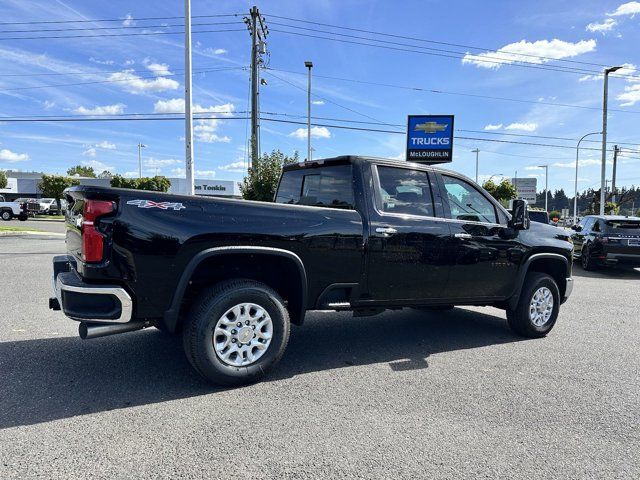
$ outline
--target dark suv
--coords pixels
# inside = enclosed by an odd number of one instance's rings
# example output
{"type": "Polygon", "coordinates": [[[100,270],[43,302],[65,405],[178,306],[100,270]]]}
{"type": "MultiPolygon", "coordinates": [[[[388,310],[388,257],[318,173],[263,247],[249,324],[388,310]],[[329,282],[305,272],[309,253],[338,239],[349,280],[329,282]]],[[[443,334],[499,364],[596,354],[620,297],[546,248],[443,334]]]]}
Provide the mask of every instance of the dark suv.
{"type": "Polygon", "coordinates": [[[572,237],[574,244],[574,258],[580,259],[582,267],[586,270],[593,270],[599,266],[616,265],[635,267],[640,266],[640,217],[616,216],[594,216],[585,216],[578,225],[572,227],[575,231],[572,237]]]}

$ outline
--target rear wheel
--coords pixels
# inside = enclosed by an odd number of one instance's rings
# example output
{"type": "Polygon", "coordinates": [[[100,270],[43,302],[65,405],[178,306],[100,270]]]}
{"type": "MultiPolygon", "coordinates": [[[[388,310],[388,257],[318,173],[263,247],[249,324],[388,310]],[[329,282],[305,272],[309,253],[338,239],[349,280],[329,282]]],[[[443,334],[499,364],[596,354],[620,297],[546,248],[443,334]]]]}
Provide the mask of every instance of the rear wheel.
{"type": "Polygon", "coordinates": [[[584,246],[582,250],[581,257],[581,265],[583,269],[587,271],[591,271],[595,269],[594,261],[593,260],[590,256],[589,246],[584,246]]]}
{"type": "Polygon", "coordinates": [[[559,312],[560,296],[558,286],[552,277],[544,273],[530,272],[526,276],[517,305],[514,309],[507,309],[507,320],[510,327],[514,332],[525,337],[536,338],[545,336],[554,326],[559,312]]]}
{"type": "Polygon", "coordinates": [[[11,211],[7,210],[3,210],[0,215],[1,219],[5,221],[9,221],[13,218],[13,214],[11,211]]]}
{"type": "Polygon", "coordinates": [[[289,339],[290,325],[288,313],[280,296],[271,288],[261,283],[249,280],[234,280],[219,284],[207,291],[195,305],[186,321],[183,333],[183,343],[186,355],[193,366],[204,378],[215,384],[235,386],[254,382],[262,378],[272,366],[278,362],[284,353],[289,339]]]}

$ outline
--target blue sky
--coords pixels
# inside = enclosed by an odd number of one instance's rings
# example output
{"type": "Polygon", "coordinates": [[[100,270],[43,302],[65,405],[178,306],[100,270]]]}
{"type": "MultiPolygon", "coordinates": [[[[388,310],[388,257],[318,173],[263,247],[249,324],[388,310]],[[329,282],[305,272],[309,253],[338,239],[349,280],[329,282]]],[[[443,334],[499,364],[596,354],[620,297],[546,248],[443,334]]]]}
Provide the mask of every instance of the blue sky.
{"type": "MultiPolygon", "coordinates": [[[[541,60],[539,56],[608,65],[627,65],[622,76],[610,79],[609,139],[640,151],[640,71],[640,2],[615,1],[538,1],[534,2],[420,1],[394,2],[314,0],[257,2],[192,0],[193,16],[246,13],[255,2],[270,27],[268,66],[274,70],[261,73],[268,84],[261,89],[261,111],[282,114],[273,118],[304,122],[306,111],[305,59],[314,61],[314,116],[396,125],[343,124],[403,132],[407,114],[455,114],[457,130],[456,136],[576,146],[574,142],[504,135],[509,134],[575,138],[601,129],[602,78],[585,72],[570,73],[546,70],[551,66],[562,65],[590,71],[602,71],[601,66],[541,60]],[[437,56],[287,34],[281,30],[319,36],[330,36],[320,30],[464,53],[460,55],[424,50],[437,56]],[[476,50],[316,26],[278,18],[273,15],[487,49],[476,50]],[[322,76],[421,88],[416,90],[331,79],[322,76]],[[524,59],[545,69],[519,67],[511,61],[524,59]],[[520,102],[475,97],[471,95],[527,100],[520,102]],[[576,105],[593,109],[563,107],[549,103],[576,105]],[[429,93],[429,89],[456,93],[429,93]]],[[[7,117],[46,115],[63,116],[177,112],[183,108],[183,35],[150,35],[62,39],[1,40],[10,36],[74,35],[70,32],[37,32],[33,30],[64,28],[136,27],[128,30],[82,30],[77,35],[136,32],[179,31],[181,20],[140,20],[149,17],[183,16],[183,1],[32,1],[0,0],[4,22],[115,19],[122,21],[2,26],[0,37],[0,116],[7,117]]],[[[137,143],[144,142],[144,174],[183,175],[183,121],[87,122],[83,123],[5,122],[0,121],[0,168],[64,173],[71,165],[84,164],[132,176],[138,174],[137,143]]],[[[194,18],[194,31],[225,29],[240,31],[193,34],[194,103],[199,110],[241,117],[247,112],[250,41],[240,17],[204,18],[194,18]],[[196,23],[233,22],[221,25],[195,25],[196,23]]],[[[543,172],[535,166],[548,162],[550,189],[562,188],[573,193],[575,150],[455,138],[453,169],[474,177],[476,156],[470,150],[480,148],[480,175],[539,176],[539,188],[543,186],[543,172]]],[[[197,178],[240,180],[246,155],[247,120],[229,119],[196,121],[195,161],[197,178]]],[[[313,129],[314,158],[353,154],[403,158],[405,137],[399,134],[317,127],[313,129]]],[[[262,121],[262,151],[278,148],[288,154],[306,151],[305,125],[262,121]]],[[[579,189],[599,185],[599,152],[582,151],[579,189]]],[[[618,184],[640,184],[640,153],[625,152],[619,164],[618,184]]],[[[366,40],[334,36],[359,43],[366,40]]],[[[599,143],[582,143],[588,147],[599,147],[599,143]]]]}

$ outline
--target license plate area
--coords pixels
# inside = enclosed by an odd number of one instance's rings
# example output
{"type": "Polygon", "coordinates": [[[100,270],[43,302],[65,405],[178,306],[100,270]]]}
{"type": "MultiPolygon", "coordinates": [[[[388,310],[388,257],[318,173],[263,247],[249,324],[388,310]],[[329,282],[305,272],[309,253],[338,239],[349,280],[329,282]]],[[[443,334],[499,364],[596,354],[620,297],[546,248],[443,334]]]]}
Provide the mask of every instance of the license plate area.
{"type": "Polygon", "coordinates": [[[640,239],[629,239],[628,241],[628,245],[631,246],[640,246],[640,239]]]}

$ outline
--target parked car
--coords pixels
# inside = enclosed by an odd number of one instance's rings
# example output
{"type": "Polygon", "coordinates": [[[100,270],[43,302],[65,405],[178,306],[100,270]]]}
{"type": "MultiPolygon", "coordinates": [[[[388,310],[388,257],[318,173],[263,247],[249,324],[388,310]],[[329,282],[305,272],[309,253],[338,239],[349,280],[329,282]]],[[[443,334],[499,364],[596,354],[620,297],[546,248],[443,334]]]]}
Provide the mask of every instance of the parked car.
{"type": "Polygon", "coordinates": [[[13,219],[13,218],[17,218],[22,221],[26,221],[28,217],[26,208],[26,204],[16,201],[10,202],[6,202],[4,196],[0,195],[0,218],[5,221],[9,221],[13,219]]]}
{"type": "Polygon", "coordinates": [[[575,248],[574,257],[579,260],[584,270],[592,270],[602,266],[610,266],[615,265],[635,267],[640,267],[640,217],[601,215],[590,215],[583,218],[578,225],[572,227],[575,231],[572,236],[575,248]]]}
{"type": "Polygon", "coordinates": [[[22,197],[15,200],[17,202],[24,204],[27,212],[28,216],[34,216],[40,212],[40,204],[38,200],[39,199],[22,197]]]}
{"type": "Polygon", "coordinates": [[[349,310],[356,316],[367,316],[402,307],[449,309],[456,305],[490,305],[506,310],[508,323],[515,333],[528,337],[544,337],[555,325],[561,305],[572,292],[570,237],[547,225],[529,223],[525,200],[516,200],[510,213],[472,180],[452,171],[405,162],[346,156],[286,166],[273,203],[176,195],[125,189],[78,186],[65,191],[69,204],[66,241],[68,254],[53,258],[55,293],[49,306],[80,322],[80,338],[87,339],[154,326],[166,332],[182,332],[186,355],[197,372],[213,383],[236,385],[258,380],[284,355],[291,323],[301,325],[308,310],[349,310]]]}
{"type": "Polygon", "coordinates": [[[41,214],[52,215],[56,215],[60,213],[58,209],[58,205],[56,199],[52,198],[44,198],[39,200],[40,209],[39,212],[41,214]]]}
{"type": "Polygon", "coordinates": [[[546,224],[550,224],[550,222],[548,212],[544,211],[546,210],[529,209],[528,211],[530,220],[534,222],[536,222],[546,224]]]}

